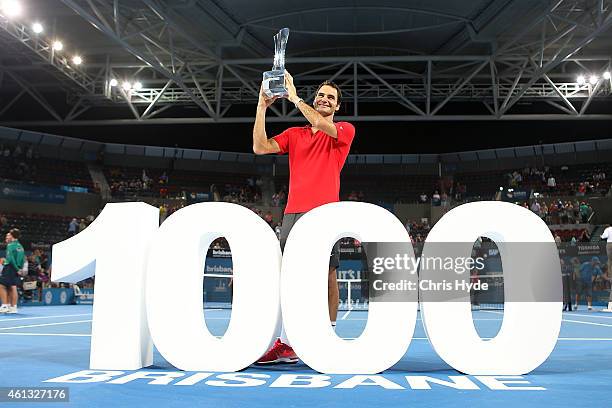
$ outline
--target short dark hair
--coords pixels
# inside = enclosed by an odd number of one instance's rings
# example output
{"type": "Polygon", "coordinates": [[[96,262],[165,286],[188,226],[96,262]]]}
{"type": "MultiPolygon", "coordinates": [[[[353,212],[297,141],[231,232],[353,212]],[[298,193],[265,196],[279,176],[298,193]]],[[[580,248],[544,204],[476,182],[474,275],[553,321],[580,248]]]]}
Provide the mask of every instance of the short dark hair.
{"type": "Polygon", "coordinates": [[[326,80],[318,86],[317,90],[315,93],[315,98],[323,86],[329,86],[333,88],[337,91],[337,102],[338,106],[340,104],[341,96],[341,89],[335,82],[326,80]]]}
{"type": "Polygon", "coordinates": [[[18,239],[20,238],[21,233],[19,229],[15,228],[14,228],[10,230],[9,233],[13,238],[18,239]]]}

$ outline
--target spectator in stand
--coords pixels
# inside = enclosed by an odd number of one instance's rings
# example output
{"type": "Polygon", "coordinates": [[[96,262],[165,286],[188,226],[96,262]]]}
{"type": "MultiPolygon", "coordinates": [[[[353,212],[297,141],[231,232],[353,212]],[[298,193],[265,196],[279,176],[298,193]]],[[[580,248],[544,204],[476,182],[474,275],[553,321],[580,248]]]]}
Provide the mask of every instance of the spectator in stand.
{"type": "Polygon", "coordinates": [[[556,186],[556,181],[553,175],[550,175],[548,178],[547,183],[548,189],[551,193],[552,192],[555,190],[556,186]]]}
{"type": "Polygon", "coordinates": [[[554,238],[556,244],[558,245],[562,243],[562,239],[561,238],[558,234],[559,233],[555,233],[554,238]]]}
{"type": "Polygon", "coordinates": [[[540,206],[539,202],[536,200],[535,199],[531,206],[531,211],[538,215],[540,214],[541,207],[540,206]]]}
{"type": "Polygon", "coordinates": [[[168,184],[168,181],[169,179],[165,171],[164,171],[160,177],[159,178],[159,184],[168,184]]]}
{"type": "Polygon", "coordinates": [[[81,219],[79,224],[78,231],[79,232],[83,231],[87,226],[85,219],[81,219]]]}
{"type": "Polygon", "coordinates": [[[419,202],[424,204],[427,203],[428,199],[427,195],[425,193],[421,193],[421,195],[419,197],[419,202]]]}
{"type": "Polygon", "coordinates": [[[79,229],[79,224],[76,218],[73,218],[69,224],[68,229],[68,233],[69,237],[76,235],[77,231],[78,227],[79,229]]]}
{"type": "Polygon", "coordinates": [[[584,201],[580,203],[579,209],[580,219],[582,223],[588,223],[588,220],[591,213],[591,209],[584,201]]]}
{"type": "Polygon", "coordinates": [[[436,189],[432,195],[432,201],[431,199],[432,206],[440,206],[441,202],[441,197],[438,191],[436,189]]]}
{"type": "Polygon", "coordinates": [[[582,230],[582,232],[578,238],[579,242],[590,242],[591,238],[591,237],[587,230],[585,229],[586,230],[582,230]]]}
{"type": "Polygon", "coordinates": [[[269,211],[265,214],[264,219],[272,228],[273,222],[273,216],[271,212],[269,211]]]}

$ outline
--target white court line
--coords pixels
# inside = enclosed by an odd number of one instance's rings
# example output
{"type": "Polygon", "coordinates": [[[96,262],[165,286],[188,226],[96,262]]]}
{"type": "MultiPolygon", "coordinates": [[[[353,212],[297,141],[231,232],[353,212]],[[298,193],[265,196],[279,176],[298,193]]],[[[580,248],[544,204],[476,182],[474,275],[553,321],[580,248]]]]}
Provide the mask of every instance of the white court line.
{"type": "MultiPolygon", "coordinates": [[[[612,338],[575,338],[561,337],[557,339],[559,340],[568,341],[612,341],[612,338]]],[[[426,337],[415,337],[411,339],[414,340],[428,340],[428,338],[426,337]]],[[[354,340],[357,338],[342,338],[345,340],[354,340]]],[[[481,338],[484,340],[490,340],[493,338],[481,338]]]]}
{"type": "Polygon", "coordinates": [[[38,327],[51,326],[62,325],[78,323],[90,322],[93,320],[79,320],[81,321],[60,322],[56,323],[52,323],[33,325],[26,325],[20,326],[6,327],[0,328],[0,330],[7,330],[16,329],[27,328],[38,327]]]}
{"type": "MultiPolygon", "coordinates": [[[[0,333],[0,335],[23,336],[51,336],[74,337],[91,337],[91,334],[84,334],[62,333],[22,333],[18,332],[16,333],[0,333]]],[[[557,340],[564,341],[612,341],[612,338],[573,338],[561,337],[557,340]]],[[[428,340],[428,337],[416,337],[411,340],[428,340]]],[[[354,340],[358,338],[343,338],[343,340],[354,340]]],[[[490,340],[492,338],[482,338],[486,340],[490,340]]],[[[220,338],[222,336],[214,336],[220,338]]]]}
{"type": "MultiPolygon", "coordinates": [[[[597,323],[593,322],[589,322],[577,320],[563,319],[562,317],[562,321],[565,322],[575,323],[589,325],[599,326],[608,327],[612,327],[612,324],[597,323]]],[[[499,314],[504,314],[501,312],[487,311],[485,312],[499,314]]]]}
{"type": "MultiPolygon", "coordinates": [[[[478,321],[500,321],[503,319],[496,319],[490,318],[492,319],[482,318],[476,318],[471,320],[478,321]]],[[[350,318],[349,321],[364,321],[369,320],[366,318],[350,318]]],[[[423,320],[420,318],[415,319],[418,321],[419,321],[423,320]]]]}
{"type": "Polygon", "coordinates": [[[351,310],[348,310],[341,318],[341,320],[345,320],[349,315],[351,312],[351,310]]]}
{"type": "Polygon", "coordinates": [[[583,324],[589,325],[600,326],[608,327],[612,327],[612,324],[597,323],[593,322],[589,322],[577,320],[562,319],[562,321],[567,322],[583,324]]]}
{"type": "Polygon", "coordinates": [[[604,316],[593,314],[578,314],[571,312],[567,312],[563,314],[569,316],[577,316],[590,317],[597,318],[612,319],[612,316],[604,316]]]}
{"type": "Polygon", "coordinates": [[[75,314],[65,315],[47,316],[35,317],[15,318],[10,318],[8,319],[0,318],[0,323],[8,321],[26,320],[41,319],[49,319],[54,318],[71,317],[82,316],[91,315],[91,313],[85,313],[83,314],[75,314]]]}

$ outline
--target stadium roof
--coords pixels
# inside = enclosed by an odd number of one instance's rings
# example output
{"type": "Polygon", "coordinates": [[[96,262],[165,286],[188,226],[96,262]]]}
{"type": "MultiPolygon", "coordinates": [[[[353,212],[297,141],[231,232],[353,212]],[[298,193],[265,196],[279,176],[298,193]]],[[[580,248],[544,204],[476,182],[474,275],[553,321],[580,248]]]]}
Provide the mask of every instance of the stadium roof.
{"type": "MultiPolygon", "coordinates": [[[[611,81],[602,75],[610,71],[612,43],[612,0],[574,0],[538,1],[534,0],[420,1],[360,0],[325,2],[226,0],[20,0],[24,7],[21,17],[10,18],[0,9],[0,99],[0,123],[11,126],[44,126],[203,123],[251,123],[262,72],[272,68],[273,36],[283,26],[291,29],[287,50],[287,68],[294,74],[301,94],[311,97],[317,84],[330,77],[344,86],[343,118],[358,121],[425,121],[450,120],[610,119],[611,81]],[[38,20],[45,30],[37,35],[31,27],[38,20]],[[53,50],[53,41],[62,40],[63,50],[53,50]],[[78,54],[84,62],[77,66],[71,59],[78,54]],[[129,82],[131,90],[123,89],[124,82],[129,82]],[[111,87],[112,78],[119,82],[111,87]]],[[[282,103],[273,109],[269,122],[292,122],[302,120],[290,104],[282,103]]]]}

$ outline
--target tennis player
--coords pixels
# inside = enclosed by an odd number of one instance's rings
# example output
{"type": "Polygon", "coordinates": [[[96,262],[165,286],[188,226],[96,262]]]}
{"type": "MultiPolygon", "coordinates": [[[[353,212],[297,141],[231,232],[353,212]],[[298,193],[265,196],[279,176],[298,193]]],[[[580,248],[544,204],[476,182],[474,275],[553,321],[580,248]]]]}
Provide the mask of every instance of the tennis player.
{"type": "MultiPolygon", "coordinates": [[[[339,201],[340,173],[347,157],[355,134],[355,128],[348,122],[334,122],[334,114],[340,109],[341,89],[334,82],[326,81],[319,86],[312,106],[308,105],[297,93],[292,76],[287,72],[285,76],[285,83],[288,94],[287,99],[294,104],[309,123],[305,126],[289,128],[273,138],[268,139],[265,128],[265,118],[266,110],[277,98],[268,98],[261,88],[253,132],[253,149],[255,154],[288,153],[290,174],[288,201],[284,213],[281,229],[280,245],[283,250],[289,233],[293,226],[303,214],[312,209],[325,204],[339,201]]],[[[336,278],[336,270],[339,265],[339,245],[336,243],[330,256],[328,282],[328,305],[331,324],[335,328],[339,297],[338,284],[336,278]]],[[[273,346],[256,364],[296,363],[299,359],[289,344],[283,329],[279,338],[273,346]]]]}

